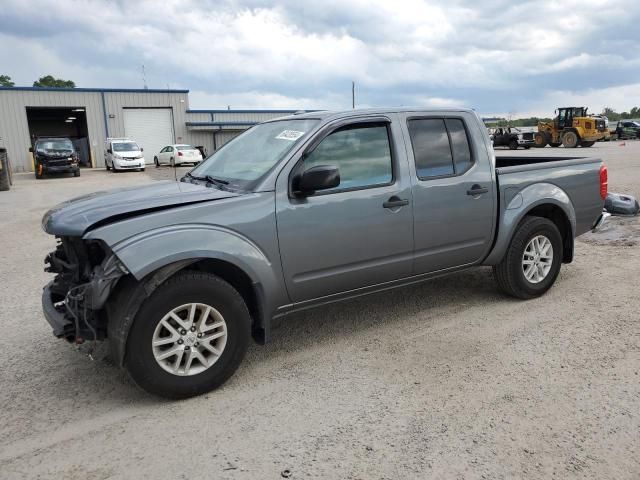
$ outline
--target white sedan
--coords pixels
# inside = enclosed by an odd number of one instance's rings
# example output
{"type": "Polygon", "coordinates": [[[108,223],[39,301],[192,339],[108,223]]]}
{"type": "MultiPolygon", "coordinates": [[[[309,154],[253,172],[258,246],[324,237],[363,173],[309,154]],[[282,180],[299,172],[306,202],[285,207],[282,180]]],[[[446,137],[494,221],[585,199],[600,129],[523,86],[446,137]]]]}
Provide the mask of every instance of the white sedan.
{"type": "Polygon", "coordinates": [[[203,160],[200,150],[190,145],[182,144],[175,144],[171,145],[168,145],[161,149],[154,157],[154,162],[157,168],[162,164],[168,164],[171,166],[179,165],[184,163],[197,164],[203,160]]]}

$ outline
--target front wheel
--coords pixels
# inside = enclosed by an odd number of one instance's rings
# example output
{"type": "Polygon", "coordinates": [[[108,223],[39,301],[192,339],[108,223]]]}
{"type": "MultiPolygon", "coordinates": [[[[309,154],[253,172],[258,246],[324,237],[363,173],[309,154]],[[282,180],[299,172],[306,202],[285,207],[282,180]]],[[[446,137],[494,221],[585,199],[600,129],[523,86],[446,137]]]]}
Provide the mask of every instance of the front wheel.
{"type": "Polygon", "coordinates": [[[517,150],[518,148],[518,144],[517,140],[511,140],[509,143],[509,149],[513,150],[517,150]]]}
{"type": "Polygon", "coordinates": [[[242,296],[229,284],[213,274],[191,271],[186,271],[176,274],[159,287],[142,305],[135,319],[126,345],[125,362],[127,369],[136,383],[150,393],[173,399],[185,398],[205,393],[222,385],[236,370],[244,357],[249,343],[251,326],[250,315],[242,296]]]}
{"type": "Polygon", "coordinates": [[[543,148],[547,145],[548,141],[547,137],[546,136],[543,132],[536,132],[534,135],[534,147],[539,148],[543,148]]]}
{"type": "Polygon", "coordinates": [[[154,157],[154,163],[156,168],[158,168],[160,166],[159,161],[157,157],[154,157]]]}
{"type": "Polygon", "coordinates": [[[493,268],[495,278],[500,289],[509,295],[522,299],[531,299],[542,295],[553,285],[559,273],[562,260],[562,250],[563,244],[561,235],[556,225],[546,218],[529,216],[522,221],[514,235],[504,257],[500,263],[493,268]]]}
{"type": "Polygon", "coordinates": [[[565,148],[575,148],[577,147],[579,143],[579,138],[578,136],[575,132],[571,131],[567,131],[562,137],[562,143],[565,148]]]}

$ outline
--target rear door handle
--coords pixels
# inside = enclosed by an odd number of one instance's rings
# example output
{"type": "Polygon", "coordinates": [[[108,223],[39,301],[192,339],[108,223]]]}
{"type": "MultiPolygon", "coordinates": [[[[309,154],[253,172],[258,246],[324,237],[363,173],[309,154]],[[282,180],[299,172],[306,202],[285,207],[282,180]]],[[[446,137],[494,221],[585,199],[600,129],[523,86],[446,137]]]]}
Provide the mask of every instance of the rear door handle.
{"type": "Polygon", "coordinates": [[[467,191],[467,195],[474,196],[486,193],[488,193],[489,189],[481,186],[477,184],[474,184],[469,191],[468,189],[467,191]]]}
{"type": "Polygon", "coordinates": [[[383,203],[383,207],[386,208],[396,208],[408,205],[410,200],[406,199],[400,199],[400,198],[396,196],[392,196],[389,200],[383,203]]]}

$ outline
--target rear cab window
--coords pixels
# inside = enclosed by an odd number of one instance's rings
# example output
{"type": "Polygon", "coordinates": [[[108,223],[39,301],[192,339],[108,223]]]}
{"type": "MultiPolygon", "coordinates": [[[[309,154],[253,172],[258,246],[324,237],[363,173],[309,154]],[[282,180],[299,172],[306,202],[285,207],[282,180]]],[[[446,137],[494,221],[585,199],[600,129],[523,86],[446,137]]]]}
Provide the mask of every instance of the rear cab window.
{"type": "Polygon", "coordinates": [[[459,118],[417,118],[408,120],[408,128],[413,152],[417,177],[421,180],[461,175],[471,168],[474,162],[470,146],[469,137],[463,120],[459,118]]]}

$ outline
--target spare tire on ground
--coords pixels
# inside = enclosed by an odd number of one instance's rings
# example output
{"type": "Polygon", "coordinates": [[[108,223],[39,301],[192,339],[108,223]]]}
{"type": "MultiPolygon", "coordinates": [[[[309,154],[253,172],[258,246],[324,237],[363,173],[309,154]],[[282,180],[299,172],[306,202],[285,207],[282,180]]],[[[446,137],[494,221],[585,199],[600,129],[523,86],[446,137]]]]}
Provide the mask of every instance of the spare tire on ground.
{"type": "Polygon", "coordinates": [[[614,193],[608,193],[605,200],[605,210],[613,215],[637,215],[640,210],[640,206],[635,197],[629,195],[614,193]]]}

